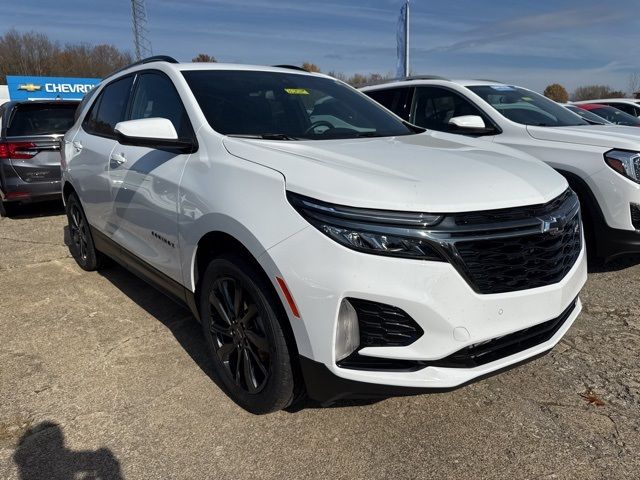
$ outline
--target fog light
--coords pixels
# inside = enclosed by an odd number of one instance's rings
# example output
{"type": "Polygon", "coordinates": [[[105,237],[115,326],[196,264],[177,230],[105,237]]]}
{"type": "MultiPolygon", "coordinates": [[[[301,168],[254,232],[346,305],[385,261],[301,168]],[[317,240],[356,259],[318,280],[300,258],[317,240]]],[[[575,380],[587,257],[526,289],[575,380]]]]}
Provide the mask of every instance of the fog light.
{"type": "Polygon", "coordinates": [[[336,361],[340,361],[348,356],[358,348],[360,340],[360,336],[357,312],[348,300],[343,300],[340,306],[336,332],[335,351],[336,361]]]}

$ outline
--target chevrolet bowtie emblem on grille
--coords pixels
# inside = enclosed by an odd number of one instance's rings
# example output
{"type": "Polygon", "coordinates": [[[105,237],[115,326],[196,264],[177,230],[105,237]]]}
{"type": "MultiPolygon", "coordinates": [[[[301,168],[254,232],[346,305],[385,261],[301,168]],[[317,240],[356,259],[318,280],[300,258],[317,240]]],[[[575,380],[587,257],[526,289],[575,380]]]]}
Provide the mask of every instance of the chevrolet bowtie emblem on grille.
{"type": "Polygon", "coordinates": [[[24,90],[28,92],[32,92],[41,90],[42,86],[31,83],[26,83],[28,84],[21,84],[18,86],[18,90],[24,90]]]}
{"type": "Polygon", "coordinates": [[[562,234],[564,230],[567,223],[567,217],[562,217],[548,216],[550,217],[540,218],[542,225],[542,233],[547,233],[553,236],[557,236],[562,234]]]}

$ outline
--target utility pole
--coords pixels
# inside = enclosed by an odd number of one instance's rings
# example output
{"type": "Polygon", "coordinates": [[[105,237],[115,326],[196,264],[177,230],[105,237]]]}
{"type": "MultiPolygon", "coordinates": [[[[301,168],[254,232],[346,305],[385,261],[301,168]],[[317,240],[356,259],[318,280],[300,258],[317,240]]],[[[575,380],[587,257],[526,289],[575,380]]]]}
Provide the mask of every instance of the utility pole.
{"type": "Polygon", "coordinates": [[[144,58],[152,55],[152,49],[151,44],[147,37],[148,31],[146,26],[147,22],[145,0],[131,0],[132,14],[132,27],[134,39],[134,47],[136,60],[140,60],[144,58]]]}
{"type": "Polygon", "coordinates": [[[407,0],[406,4],[405,29],[405,58],[404,60],[406,76],[410,76],[410,65],[409,61],[410,41],[410,4],[409,0],[407,0]]]}

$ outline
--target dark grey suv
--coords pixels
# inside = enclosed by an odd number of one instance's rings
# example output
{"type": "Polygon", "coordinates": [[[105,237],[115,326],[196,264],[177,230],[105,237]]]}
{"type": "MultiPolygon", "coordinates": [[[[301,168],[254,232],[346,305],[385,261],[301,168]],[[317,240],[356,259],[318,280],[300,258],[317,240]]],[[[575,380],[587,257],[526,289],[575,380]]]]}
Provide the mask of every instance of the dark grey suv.
{"type": "Polygon", "coordinates": [[[8,102],[0,106],[0,215],[10,215],[18,204],[38,201],[51,200],[61,198],[61,189],[60,185],[61,173],[59,140],[74,123],[74,114],[79,102],[73,101],[52,101],[34,101],[8,102]]]}

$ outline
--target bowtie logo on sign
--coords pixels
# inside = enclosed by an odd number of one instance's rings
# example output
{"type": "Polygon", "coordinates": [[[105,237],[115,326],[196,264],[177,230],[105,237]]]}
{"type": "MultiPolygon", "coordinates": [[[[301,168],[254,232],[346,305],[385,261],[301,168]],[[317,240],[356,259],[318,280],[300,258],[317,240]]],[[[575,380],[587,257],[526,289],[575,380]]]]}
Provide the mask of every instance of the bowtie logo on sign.
{"type": "Polygon", "coordinates": [[[18,88],[18,90],[23,90],[28,92],[32,92],[41,90],[42,86],[31,83],[28,83],[24,84],[20,84],[18,88]]]}

